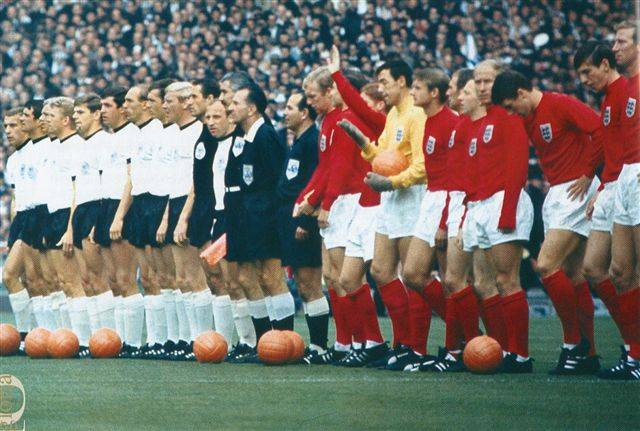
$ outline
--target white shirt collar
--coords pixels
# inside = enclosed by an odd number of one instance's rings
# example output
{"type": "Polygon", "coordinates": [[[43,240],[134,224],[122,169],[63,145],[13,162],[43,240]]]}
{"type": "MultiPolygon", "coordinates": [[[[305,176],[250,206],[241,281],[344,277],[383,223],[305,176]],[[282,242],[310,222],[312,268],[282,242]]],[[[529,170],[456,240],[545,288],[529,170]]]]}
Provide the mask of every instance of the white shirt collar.
{"type": "Polygon", "coordinates": [[[258,130],[265,122],[264,118],[260,116],[260,118],[253,123],[253,124],[245,134],[244,139],[249,142],[253,142],[255,138],[255,136],[258,130]]]}

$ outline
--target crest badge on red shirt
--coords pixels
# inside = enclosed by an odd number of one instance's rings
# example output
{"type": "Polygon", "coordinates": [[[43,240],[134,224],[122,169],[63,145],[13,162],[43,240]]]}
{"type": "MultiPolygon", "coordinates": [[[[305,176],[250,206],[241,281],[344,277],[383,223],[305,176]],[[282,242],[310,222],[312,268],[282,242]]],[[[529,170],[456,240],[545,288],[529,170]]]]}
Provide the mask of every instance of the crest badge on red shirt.
{"type": "Polygon", "coordinates": [[[450,138],[448,144],[448,148],[452,148],[454,146],[456,130],[453,130],[450,138]]]}
{"type": "Polygon", "coordinates": [[[636,100],[637,99],[629,97],[627,101],[626,108],[626,115],[629,119],[630,118],[634,115],[636,107],[636,100]]]}
{"type": "Polygon", "coordinates": [[[544,123],[539,126],[540,128],[541,135],[544,141],[548,143],[552,141],[553,137],[552,128],[550,123],[544,123]]]}
{"type": "Polygon", "coordinates": [[[431,154],[433,153],[435,148],[436,140],[433,136],[429,136],[429,137],[426,144],[426,150],[427,154],[431,154]]]}
{"type": "Polygon", "coordinates": [[[326,149],[326,136],[323,134],[321,137],[319,146],[320,150],[320,151],[324,152],[326,149]]]}
{"type": "Polygon", "coordinates": [[[608,126],[610,122],[611,116],[611,108],[610,106],[606,106],[603,112],[603,122],[604,126],[608,126]]]}
{"type": "Polygon", "coordinates": [[[474,156],[476,154],[477,148],[477,138],[473,138],[470,143],[469,148],[469,154],[470,156],[474,156]]]}
{"type": "Polygon", "coordinates": [[[484,143],[488,143],[492,138],[494,127],[494,125],[490,124],[491,125],[487,125],[484,131],[483,137],[483,141],[484,143]]]}

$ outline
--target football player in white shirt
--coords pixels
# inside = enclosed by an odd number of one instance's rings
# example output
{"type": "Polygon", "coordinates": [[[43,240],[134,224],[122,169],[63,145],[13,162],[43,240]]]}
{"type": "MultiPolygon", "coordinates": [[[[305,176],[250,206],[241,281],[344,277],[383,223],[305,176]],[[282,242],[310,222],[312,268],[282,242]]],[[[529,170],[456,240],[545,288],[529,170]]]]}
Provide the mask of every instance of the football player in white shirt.
{"type": "Polygon", "coordinates": [[[79,252],[77,256],[81,263],[80,267],[85,279],[85,291],[88,297],[88,311],[92,333],[104,326],[115,330],[115,302],[105,269],[100,247],[93,239],[101,207],[102,192],[100,175],[103,159],[101,155],[108,143],[110,135],[102,129],[100,117],[101,101],[98,95],[92,93],[77,98],[74,102],[74,119],[78,134],[85,139],[76,155],[75,162],[75,195],[76,209],[73,216],[73,224],[74,244],[79,252]]]}
{"type": "Polygon", "coordinates": [[[144,300],[138,289],[136,278],[137,264],[132,246],[122,235],[125,218],[131,204],[131,190],[130,167],[132,146],[137,142],[139,128],[127,121],[123,106],[127,89],[116,85],[105,90],[101,97],[101,117],[103,124],[112,130],[111,143],[106,152],[102,168],[103,205],[94,238],[103,248],[103,255],[108,268],[113,268],[111,275],[114,279],[112,286],[116,301],[115,315],[116,329],[124,343],[120,356],[124,358],[137,358],[141,356],[140,348],[142,344],[142,330],[144,323],[144,300]]]}
{"type": "Polygon", "coordinates": [[[195,316],[195,304],[201,300],[200,293],[204,290],[209,290],[204,272],[200,263],[199,253],[197,248],[187,243],[177,241],[174,231],[180,218],[193,183],[193,154],[195,145],[202,131],[203,126],[201,122],[194,118],[188,108],[188,103],[191,93],[191,85],[187,82],[177,82],[168,86],[165,90],[163,107],[169,121],[173,122],[181,129],[178,138],[174,141],[173,162],[173,168],[170,180],[173,186],[170,193],[168,226],[166,240],[170,245],[174,259],[176,275],[176,283],[182,294],[176,298],[176,306],[180,335],[180,339],[177,347],[172,356],[173,360],[195,360],[192,350],[193,339],[201,332],[195,316]]]}
{"type": "Polygon", "coordinates": [[[78,357],[89,357],[88,344],[90,333],[90,326],[87,306],[88,300],[84,291],[81,277],[78,270],[79,262],[74,252],[72,219],[75,208],[72,161],[83,140],[76,132],[73,116],[74,101],[67,97],[57,97],[46,101],[43,110],[49,134],[56,137],[59,141],[55,150],[53,176],[50,180],[50,198],[47,204],[49,215],[45,236],[45,240],[56,275],[67,297],[68,312],[71,328],[78,338],[80,346],[78,357]]]}
{"type": "MultiPolygon", "coordinates": [[[[31,329],[31,312],[30,293],[32,297],[36,292],[32,291],[30,283],[25,283],[29,290],[22,286],[25,280],[26,261],[30,259],[28,250],[28,222],[30,210],[28,206],[25,186],[27,173],[25,154],[25,149],[30,137],[20,128],[20,118],[23,108],[15,108],[6,112],[4,118],[4,127],[9,143],[15,150],[8,159],[5,174],[5,180],[10,186],[13,192],[12,207],[12,222],[8,240],[9,253],[3,269],[3,282],[9,292],[9,299],[14,315],[16,325],[22,340],[31,329]]],[[[24,350],[20,349],[21,355],[24,350]]]]}
{"type": "Polygon", "coordinates": [[[52,268],[46,258],[45,248],[43,244],[43,232],[48,214],[46,203],[46,189],[45,185],[48,180],[43,163],[51,149],[52,143],[44,128],[44,123],[40,121],[43,105],[43,100],[33,100],[28,101],[21,117],[21,129],[30,136],[32,149],[30,155],[33,177],[30,176],[31,181],[29,193],[33,204],[31,223],[31,234],[34,240],[33,257],[32,261],[34,265],[33,280],[30,274],[30,268],[27,262],[26,271],[27,282],[30,288],[35,288],[36,292],[31,297],[32,308],[37,325],[53,331],[61,326],[57,322],[61,322],[60,305],[66,302],[66,298],[57,281],[52,268]]]}

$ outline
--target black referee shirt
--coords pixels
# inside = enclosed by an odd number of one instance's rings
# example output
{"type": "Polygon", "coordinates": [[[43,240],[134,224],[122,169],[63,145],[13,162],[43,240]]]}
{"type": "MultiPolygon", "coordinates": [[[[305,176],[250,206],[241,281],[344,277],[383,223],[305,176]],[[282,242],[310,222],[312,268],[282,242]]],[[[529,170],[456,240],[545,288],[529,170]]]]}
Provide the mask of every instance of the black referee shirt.
{"type": "Polygon", "coordinates": [[[319,132],[314,123],[297,138],[294,141],[280,175],[276,192],[281,202],[289,204],[293,204],[310,179],[318,164],[318,138],[319,132]]]}

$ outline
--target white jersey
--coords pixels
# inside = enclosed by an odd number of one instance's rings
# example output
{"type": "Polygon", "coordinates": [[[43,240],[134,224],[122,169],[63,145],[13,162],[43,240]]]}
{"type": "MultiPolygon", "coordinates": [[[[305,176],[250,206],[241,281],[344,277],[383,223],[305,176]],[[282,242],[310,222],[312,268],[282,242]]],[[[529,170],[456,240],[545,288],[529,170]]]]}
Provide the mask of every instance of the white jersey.
{"type": "Polygon", "coordinates": [[[61,209],[70,208],[73,200],[73,183],[72,178],[74,174],[74,162],[76,155],[84,141],[78,134],[74,134],[62,140],[56,141],[52,147],[50,176],[48,179],[51,185],[47,202],[48,211],[52,213],[61,209]]]}
{"type": "Polygon", "coordinates": [[[76,154],[73,169],[73,173],[75,177],[76,195],[76,205],[80,205],[87,202],[96,201],[102,199],[101,180],[100,174],[101,170],[102,159],[101,155],[110,138],[109,134],[103,130],[99,130],[82,142],[76,154]]]}
{"type": "Polygon", "coordinates": [[[136,143],[139,130],[133,123],[127,123],[111,133],[108,145],[106,145],[102,155],[102,174],[101,178],[102,198],[107,199],[121,200],[127,179],[127,166],[131,158],[131,146],[136,143]]]}
{"type": "Polygon", "coordinates": [[[10,185],[13,190],[14,196],[14,203],[16,211],[24,211],[30,209],[32,205],[30,197],[30,187],[31,179],[29,178],[33,173],[29,158],[29,147],[32,143],[28,141],[21,148],[13,152],[6,162],[5,182],[10,185]]]}
{"type": "Polygon", "coordinates": [[[51,181],[55,174],[54,172],[56,151],[59,147],[59,140],[56,138],[48,138],[48,141],[41,143],[39,149],[40,159],[39,157],[40,174],[38,177],[38,188],[43,204],[48,206],[49,203],[52,199],[52,189],[53,185],[51,181]]]}
{"type": "Polygon", "coordinates": [[[220,211],[224,210],[225,180],[225,173],[230,150],[233,140],[233,136],[229,136],[228,138],[218,142],[218,146],[214,156],[212,167],[213,173],[213,187],[215,199],[215,210],[220,211]]]}
{"type": "Polygon", "coordinates": [[[174,166],[173,162],[174,158],[173,152],[177,141],[180,135],[180,129],[175,123],[162,127],[156,130],[157,135],[155,138],[156,143],[152,163],[149,182],[149,192],[156,196],[168,196],[172,188],[172,183],[171,179],[173,174],[174,166]]]}
{"type": "Polygon", "coordinates": [[[33,206],[44,205],[47,199],[46,192],[46,186],[49,181],[43,169],[43,164],[51,150],[52,144],[51,140],[48,136],[44,136],[28,144],[31,146],[29,151],[33,169],[32,183],[30,185],[29,193],[30,193],[33,206]]]}
{"type": "Polygon", "coordinates": [[[163,129],[162,123],[156,119],[151,120],[140,126],[137,145],[133,149],[131,160],[131,169],[132,195],[136,196],[150,191],[151,185],[154,179],[154,155],[159,145],[158,138],[160,133],[163,129]]]}
{"type": "Polygon", "coordinates": [[[174,143],[172,174],[172,182],[169,197],[174,198],[187,195],[192,187],[193,181],[193,158],[194,148],[203,130],[203,124],[198,120],[194,120],[193,122],[180,128],[179,136],[174,143]]]}

